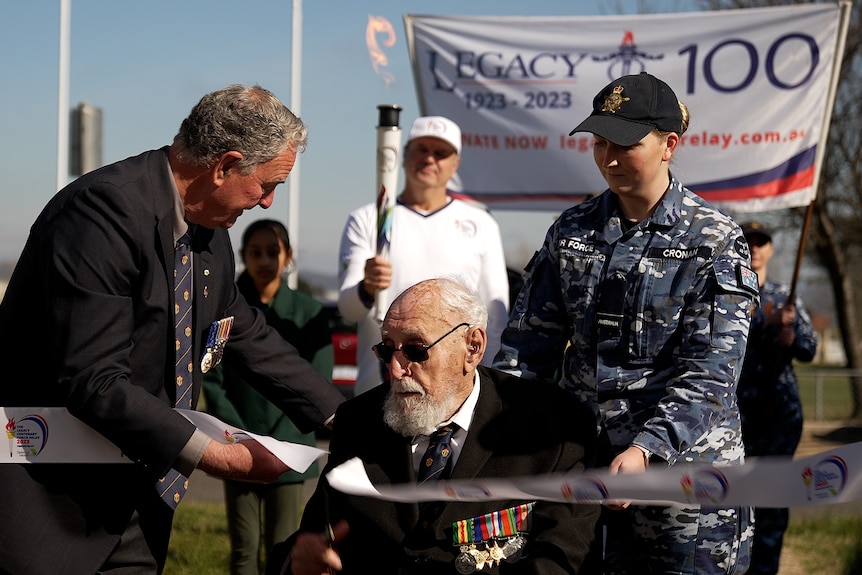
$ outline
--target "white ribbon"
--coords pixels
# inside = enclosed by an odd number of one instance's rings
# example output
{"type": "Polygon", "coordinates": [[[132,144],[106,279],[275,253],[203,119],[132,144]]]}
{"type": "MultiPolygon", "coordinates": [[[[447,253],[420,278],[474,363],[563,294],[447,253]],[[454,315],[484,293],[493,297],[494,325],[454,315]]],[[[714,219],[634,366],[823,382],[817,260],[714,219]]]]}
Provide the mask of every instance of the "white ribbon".
{"type": "MultiPolygon", "coordinates": [[[[5,422],[5,427],[9,457],[0,455],[0,463],[132,463],[129,459],[111,442],[68,412],[64,407],[0,407],[0,421],[5,422]]],[[[314,447],[280,441],[271,437],[258,435],[227,424],[209,414],[185,409],[177,409],[177,411],[213,440],[223,443],[233,443],[238,441],[255,440],[295,471],[304,472],[315,460],[327,452],[314,447]]]]}
{"type": "Polygon", "coordinates": [[[795,460],[784,458],[749,458],[744,465],[722,467],[678,464],[670,467],[651,466],[645,473],[611,475],[606,471],[590,470],[580,473],[502,478],[479,478],[471,480],[443,480],[430,484],[372,485],[361,460],[355,457],[327,473],[327,480],[334,488],[345,493],[392,501],[410,502],[423,501],[471,501],[513,499],[579,503],[629,501],[647,504],[666,504],[675,503],[717,506],[795,507],[862,500],[862,442],[847,445],[815,455],[795,460]]]}

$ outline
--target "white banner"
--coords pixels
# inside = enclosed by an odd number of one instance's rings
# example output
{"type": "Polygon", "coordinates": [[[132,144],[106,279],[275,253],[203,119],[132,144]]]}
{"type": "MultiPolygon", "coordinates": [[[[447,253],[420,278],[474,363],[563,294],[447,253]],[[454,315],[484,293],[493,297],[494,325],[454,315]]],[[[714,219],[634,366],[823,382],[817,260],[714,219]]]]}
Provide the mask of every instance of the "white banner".
{"type": "Polygon", "coordinates": [[[392,501],[410,502],[425,501],[541,500],[576,503],[601,503],[629,500],[647,504],[663,504],[674,503],[728,506],[794,507],[838,503],[862,500],[862,443],[854,443],[802,459],[772,458],[749,459],[741,466],[717,467],[706,465],[651,466],[645,473],[611,475],[606,471],[587,472],[552,476],[532,476],[441,481],[423,484],[371,485],[361,459],[352,459],[330,471],[326,477],[332,487],[345,493],[392,501]]]}
{"type": "Polygon", "coordinates": [[[593,162],[591,133],[567,134],[590,113],[594,95],[616,77],[646,71],[666,81],[691,111],[691,126],[683,137],[671,169],[683,184],[712,202],[732,210],[751,211],[807,205],[815,193],[816,160],[824,123],[839,27],[839,6],[833,3],[784,7],[628,16],[566,17],[403,16],[422,114],[445,115],[461,125],[463,136],[463,163],[450,187],[496,209],[561,210],[607,188],[593,162]]]}

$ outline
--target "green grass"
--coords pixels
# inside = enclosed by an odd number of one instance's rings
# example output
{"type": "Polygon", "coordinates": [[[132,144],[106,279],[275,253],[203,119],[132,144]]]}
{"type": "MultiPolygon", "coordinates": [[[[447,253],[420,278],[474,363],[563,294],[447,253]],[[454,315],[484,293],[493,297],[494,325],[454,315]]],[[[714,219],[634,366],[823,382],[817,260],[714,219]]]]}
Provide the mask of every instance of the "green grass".
{"type": "Polygon", "coordinates": [[[804,413],[804,417],[808,420],[817,420],[817,378],[816,373],[820,373],[821,405],[821,420],[839,421],[848,419],[852,412],[852,396],[850,378],[840,375],[823,375],[831,371],[837,372],[838,368],[831,369],[823,366],[806,364],[795,366],[804,413]]]}
{"type": "Polygon", "coordinates": [[[230,546],[224,505],[216,503],[202,503],[187,501],[177,507],[173,527],[165,571],[165,575],[228,575],[230,546]]]}
{"type": "Polygon", "coordinates": [[[851,575],[862,575],[862,517],[850,515],[824,515],[824,516],[791,521],[785,536],[784,545],[785,549],[792,549],[805,573],[816,574],[851,575]]]}

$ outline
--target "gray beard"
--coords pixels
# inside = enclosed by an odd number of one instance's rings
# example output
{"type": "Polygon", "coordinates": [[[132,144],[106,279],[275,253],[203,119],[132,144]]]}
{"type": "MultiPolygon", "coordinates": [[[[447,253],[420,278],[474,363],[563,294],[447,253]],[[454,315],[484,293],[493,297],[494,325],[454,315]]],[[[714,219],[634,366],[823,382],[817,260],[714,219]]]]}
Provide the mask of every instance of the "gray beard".
{"type": "Polygon", "coordinates": [[[407,390],[423,392],[421,396],[417,398],[404,399],[397,396],[391,391],[387,397],[384,406],[384,423],[396,432],[406,437],[413,437],[419,435],[429,435],[434,432],[438,425],[449,419],[457,408],[454,397],[447,395],[445,401],[435,402],[425,394],[421,387],[411,380],[392,381],[391,386],[393,390],[403,391],[407,390]]]}

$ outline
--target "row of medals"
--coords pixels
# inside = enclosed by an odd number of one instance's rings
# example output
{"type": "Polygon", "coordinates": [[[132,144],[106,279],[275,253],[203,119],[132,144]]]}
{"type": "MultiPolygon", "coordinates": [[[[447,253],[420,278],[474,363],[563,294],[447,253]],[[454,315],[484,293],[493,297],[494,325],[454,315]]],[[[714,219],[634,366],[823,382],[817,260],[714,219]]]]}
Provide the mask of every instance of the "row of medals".
{"type": "Polygon", "coordinates": [[[518,534],[510,537],[495,539],[490,543],[482,541],[478,544],[460,545],[461,552],[455,561],[456,568],[459,573],[466,575],[483,569],[486,564],[490,568],[499,564],[501,560],[509,562],[517,561],[521,556],[526,540],[522,535],[518,534]]]}

